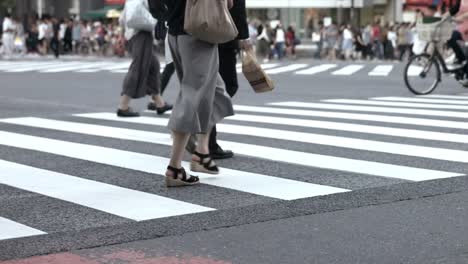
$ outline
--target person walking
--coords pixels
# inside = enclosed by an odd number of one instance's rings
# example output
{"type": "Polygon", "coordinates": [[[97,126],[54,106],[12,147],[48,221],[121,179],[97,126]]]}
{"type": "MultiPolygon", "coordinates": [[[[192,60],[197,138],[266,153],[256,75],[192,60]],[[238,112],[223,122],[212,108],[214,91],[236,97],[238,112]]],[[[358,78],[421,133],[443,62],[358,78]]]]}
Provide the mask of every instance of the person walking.
{"type": "Polygon", "coordinates": [[[285,45],[286,39],[286,35],[281,24],[280,24],[276,27],[275,34],[275,39],[274,44],[275,54],[277,55],[278,59],[279,60],[280,60],[284,57],[285,45]]]}
{"type": "Polygon", "coordinates": [[[71,53],[73,50],[73,31],[74,27],[73,22],[72,20],[66,20],[65,25],[65,27],[63,39],[63,48],[65,53],[71,53]]]}
{"type": "Polygon", "coordinates": [[[213,174],[219,174],[219,169],[209,153],[209,139],[211,129],[224,118],[235,113],[230,99],[225,93],[225,85],[219,73],[219,60],[218,45],[198,40],[184,31],[184,16],[186,4],[186,0],[161,0],[168,9],[169,43],[180,85],[180,91],[168,125],[172,132],[173,143],[170,161],[166,173],[166,186],[172,187],[196,185],[200,182],[199,178],[187,174],[181,163],[186,145],[191,134],[197,134],[198,144],[191,160],[191,171],[213,174]]]}
{"type": "Polygon", "coordinates": [[[354,37],[352,32],[351,25],[346,25],[344,29],[343,30],[343,34],[342,49],[345,60],[349,60],[352,58],[353,50],[353,39],[354,37]]]}
{"type": "Polygon", "coordinates": [[[50,47],[51,49],[54,53],[55,58],[57,58],[58,59],[60,55],[60,25],[59,21],[55,18],[53,18],[52,21],[52,37],[50,41],[50,47]]]}
{"type": "Polygon", "coordinates": [[[373,49],[374,59],[376,58],[380,60],[382,60],[384,57],[384,51],[382,41],[382,30],[380,24],[380,22],[375,22],[372,28],[372,37],[373,49]]]}
{"type": "Polygon", "coordinates": [[[339,33],[338,27],[333,23],[330,24],[330,25],[326,27],[325,32],[325,38],[327,50],[328,59],[334,61],[332,60],[336,60],[336,50],[338,41],[339,33]]]}
{"type": "MultiPolygon", "coordinates": [[[[137,117],[141,115],[129,106],[131,99],[138,99],[150,95],[156,107],[156,112],[161,115],[172,109],[172,105],[166,103],[160,95],[160,64],[153,50],[153,36],[152,32],[141,29],[131,28],[127,23],[127,12],[137,12],[129,8],[140,8],[149,11],[149,5],[147,0],[127,0],[125,7],[119,22],[124,29],[124,33],[125,37],[128,41],[128,50],[132,58],[132,62],[123,82],[123,89],[121,95],[120,104],[116,114],[120,117],[137,117]],[[129,2],[135,2],[129,7],[129,2]]],[[[152,23],[146,28],[155,28],[157,20],[154,19],[145,23],[152,23]]]]}
{"type": "MultiPolygon", "coordinates": [[[[237,58],[240,49],[254,51],[250,39],[249,32],[249,28],[247,23],[246,6],[245,0],[235,0],[233,6],[230,10],[231,15],[235,23],[239,33],[236,39],[227,43],[219,45],[218,52],[219,50],[219,72],[226,86],[226,90],[230,97],[234,97],[237,92],[239,87],[236,68],[237,58]]],[[[210,133],[209,150],[210,154],[213,159],[224,159],[231,158],[235,155],[232,151],[223,149],[217,142],[217,131],[215,126],[210,133]]]]}
{"type": "Polygon", "coordinates": [[[2,24],[3,32],[2,37],[3,49],[3,53],[5,57],[5,58],[10,59],[12,56],[14,51],[15,31],[16,31],[15,24],[10,14],[6,14],[2,24]]]}
{"type": "Polygon", "coordinates": [[[401,23],[397,31],[397,43],[399,60],[403,62],[403,59],[407,53],[411,54],[411,51],[409,37],[409,27],[408,29],[409,24],[407,23],[401,23]]]}
{"type": "Polygon", "coordinates": [[[258,53],[265,63],[269,61],[271,56],[271,47],[272,41],[269,34],[270,28],[268,24],[263,25],[262,23],[257,30],[259,35],[257,39],[258,47],[258,53]]]}
{"type": "Polygon", "coordinates": [[[286,43],[288,54],[291,58],[295,59],[296,57],[296,46],[298,39],[296,38],[296,34],[294,28],[291,26],[289,26],[286,33],[286,43]]]}

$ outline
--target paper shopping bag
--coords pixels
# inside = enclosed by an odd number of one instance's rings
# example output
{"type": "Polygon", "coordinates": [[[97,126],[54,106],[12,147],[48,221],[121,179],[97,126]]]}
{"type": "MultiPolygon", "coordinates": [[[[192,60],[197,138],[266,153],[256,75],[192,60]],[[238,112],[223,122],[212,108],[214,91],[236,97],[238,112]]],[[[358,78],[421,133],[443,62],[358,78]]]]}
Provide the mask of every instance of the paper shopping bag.
{"type": "Polygon", "coordinates": [[[243,51],[242,54],[242,71],[244,75],[249,82],[253,89],[257,93],[261,93],[268,92],[274,90],[274,84],[273,80],[269,77],[261,67],[261,66],[257,61],[256,57],[252,51],[243,51]]]}

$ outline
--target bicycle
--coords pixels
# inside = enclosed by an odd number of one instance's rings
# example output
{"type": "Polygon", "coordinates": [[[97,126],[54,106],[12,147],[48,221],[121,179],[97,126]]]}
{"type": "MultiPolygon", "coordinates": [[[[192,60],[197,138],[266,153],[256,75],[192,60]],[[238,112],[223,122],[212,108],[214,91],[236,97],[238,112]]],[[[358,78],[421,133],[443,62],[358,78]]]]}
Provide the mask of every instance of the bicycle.
{"type": "Polygon", "coordinates": [[[453,69],[449,69],[440,50],[442,49],[440,46],[445,44],[451,37],[454,28],[451,17],[447,17],[437,22],[417,25],[418,38],[423,41],[427,41],[427,43],[423,53],[415,56],[411,57],[406,65],[404,72],[404,80],[407,87],[411,92],[417,95],[426,95],[432,93],[437,87],[442,80],[442,72],[445,74],[452,74],[457,81],[461,82],[465,80],[465,69],[467,63],[458,67],[453,69]]]}

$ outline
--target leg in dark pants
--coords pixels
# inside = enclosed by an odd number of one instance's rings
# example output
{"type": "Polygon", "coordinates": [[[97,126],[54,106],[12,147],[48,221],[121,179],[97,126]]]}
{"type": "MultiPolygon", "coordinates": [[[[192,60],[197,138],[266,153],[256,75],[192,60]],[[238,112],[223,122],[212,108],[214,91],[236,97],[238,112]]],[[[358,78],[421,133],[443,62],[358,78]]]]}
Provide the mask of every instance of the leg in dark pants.
{"type": "Polygon", "coordinates": [[[458,41],[464,40],[463,39],[461,33],[458,31],[454,30],[451,38],[447,43],[447,44],[454,52],[459,63],[465,60],[466,58],[464,53],[463,52],[463,51],[458,43],[458,41]]]}
{"type": "Polygon", "coordinates": [[[168,64],[167,64],[162,74],[161,79],[161,95],[163,94],[166,88],[169,83],[171,78],[175,71],[175,67],[173,62],[168,64]]]}
{"type": "MultiPolygon", "coordinates": [[[[238,89],[238,83],[236,66],[237,60],[237,42],[235,43],[230,43],[224,44],[219,46],[219,53],[220,67],[219,72],[224,81],[226,85],[226,90],[228,94],[232,97],[237,93],[238,89]]],[[[216,159],[223,158],[231,158],[234,154],[230,151],[223,151],[219,146],[217,142],[217,131],[215,126],[210,135],[209,147],[212,157],[216,159]]]]}

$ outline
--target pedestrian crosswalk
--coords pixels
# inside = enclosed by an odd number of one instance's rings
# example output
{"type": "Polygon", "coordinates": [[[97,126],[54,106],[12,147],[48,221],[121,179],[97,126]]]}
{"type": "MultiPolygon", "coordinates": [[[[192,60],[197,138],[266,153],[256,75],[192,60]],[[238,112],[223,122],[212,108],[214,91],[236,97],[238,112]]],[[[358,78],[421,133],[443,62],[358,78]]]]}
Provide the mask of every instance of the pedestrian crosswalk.
{"type": "MultiPolygon", "coordinates": [[[[390,76],[395,70],[395,65],[378,65],[362,63],[347,64],[319,63],[321,62],[309,63],[279,62],[277,63],[266,63],[262,64],[262,68],[270,75],[282,75],[287,74],[301,76],[313,76],[319,74],[325,74],[335,76],[350,76],[363,74],[369,77],[383,77],[390,76]]],[[[33,72],[46,74],[55,73],[95,73],[104,72],[116,74],[122,74],[126,73],[130,65],[130,61],[126,60],[118,61],[68,61],[16,61],[12,62],[0,61],[0,72],[15,74],[33,72]]],[[[239,63],[236,68],[238,73],[243,72],[239,63]]],[[[164,69],[164,64],[161,68],[164,69]]]]}
{"type": "MultiPolygon", "coordinates": [[[[171,136],[166,130],[168,116],[157,117],[152,113],[146,112],[139,118],[122,119],[109,112],[95,112],[43,117],[17,117],[0,119],[0,189],[8,187],[21,194],[32,193],[35,197],[29,203],[40,203],[42,198],[48,198],[48,206],[37,205],[38,210],[59,210],[60,206],[53,205],[64,202],[83,210],[78,217],[89,226],[102,226],[95,223],[99,217],[127,223],[193,214],[197,214],[249,204],[280,200],[292,200],[338,194],[375,186],[382,186],[404,182],[415,182],[465,176],[468,157],[467,115],[464,106],[468,101],[467,96],[432,95],[417,97],[384,97],[364,99],[341,99],[295,102],[273,102],[261,106],[235,105],[237,115],[228,118],[218,126],[222,147],[233,150],[237,155],[233,160],[221,164],[222,170],[219,176],[199,174],[203,185],[187,189],[169,190],[146,185],[162,185],[171,143],[171,136]],[[186,192],[199,195],[197,200],[187,197],[186,192]],[[222,200],[235,196],[237,202],[231,203],[222,200]],[[24,159],[31,154],[35,159],[24,159]]],[[[21,211],[7,210],[8,203],[0,203],[0,241],[31,236],[52,234],[64,230],[63,222],[55,224],[55,218],[37,220],[39,215],[21,211]]],[[[356,67],[348,67],[336,75],[362,70],[356,67]]],[[[70,225],[69,230],[80,228],[70,225]]]]}

